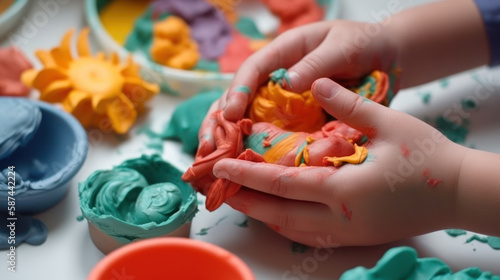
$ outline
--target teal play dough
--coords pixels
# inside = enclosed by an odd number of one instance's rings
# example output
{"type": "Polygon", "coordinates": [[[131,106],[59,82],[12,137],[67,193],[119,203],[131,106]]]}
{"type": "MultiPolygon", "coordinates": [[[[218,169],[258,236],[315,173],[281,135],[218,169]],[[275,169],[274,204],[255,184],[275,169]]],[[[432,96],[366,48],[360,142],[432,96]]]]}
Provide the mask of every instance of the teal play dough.
{"type": "Polygon", "coordinates": [[[242,34],[252,39],[265,39],[265,37],[258,29],[255,23],[251,18],[245,17],[240,17],[236,23],[235,26],[242,34]]]}
{"type": "Polygon", "coordinates": [[[357,267],[347,271],[341,276],[340,280],[451,280],[455,279],[466,280],[500,280],[500,276],[495,276],[488,272],[482,272],[478,267],[472,267],[461,270],[455,273],[452,272],[449,266],[439,259],[435,258],[418,258],[416,250],[410,247],[396,247],[387,251],[384,255],[373,268],[357,267]]]}
{"type": "Polygon", "coordinates": [[[84,217],[102,231],[124,244],[135,240],[165,235],[177,229],[192,219],[197,211],[196,195],[193,188],[181,180],[181,172],[166,162],[158,155],[150,155],[126,161],[110,170],[99,170],[90,175],[87,180],[79,184],[80,206],[84,217]]]}
{"type": "Polygon", "coordinates": [[[210,108],[211,104],[223,94],[223,89],[215,89],[213,90],[199,93],[193,97],[180,104],[175,110],[165,130],[160,134],[166,139],[180,140],[183,144],[182,152],[193,154],[196,152],[199,143],[198,136],[198,132],[201,126],[202,122],[210,108]]]}
{"type": "Polygon", "coordinates": [[[465,235],[467,232],[465,230],[457,229],[448,229],[444,231],[449,235],[453,237],[456,237],[461,235],[465,235]]]}

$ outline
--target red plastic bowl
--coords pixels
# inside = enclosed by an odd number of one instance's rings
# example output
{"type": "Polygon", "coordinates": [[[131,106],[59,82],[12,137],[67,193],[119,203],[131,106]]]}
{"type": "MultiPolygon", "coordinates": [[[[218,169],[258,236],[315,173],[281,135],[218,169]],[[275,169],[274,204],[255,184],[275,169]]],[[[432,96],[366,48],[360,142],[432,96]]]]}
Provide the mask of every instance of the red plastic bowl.
{"type": "Polygon", "coordinates": [[[118,249],[109,254],[95,266],[89,275],[88,280],[131,279],[139,280],[144,279],[178,279],[231,280],[256,280],[251,271],[243,261],[231,253],[220,247],[206,242],[186,238],[169,237],[165,238],[154,238],[132,243],[118,249]]]}

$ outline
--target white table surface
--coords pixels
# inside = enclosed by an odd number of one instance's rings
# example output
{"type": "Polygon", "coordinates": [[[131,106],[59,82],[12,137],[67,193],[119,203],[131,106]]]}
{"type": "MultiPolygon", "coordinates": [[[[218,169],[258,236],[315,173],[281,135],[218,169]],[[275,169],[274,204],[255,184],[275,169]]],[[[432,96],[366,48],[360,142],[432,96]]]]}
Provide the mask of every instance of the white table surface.
{"type": "MultiPolygon", "coordinates": [[[[292,242],[282,237],[257,221],[250,219],[246,228],[237,225],[247,218],[225,205],[211,214],[202,208],[193,221],[191,237],[216,244],[234,253],[247,263],[258,279],[336,279],[346,270],[359,265],[372,267],[387,249],[399,245],[415,246],[421,257],[439,257],[449,264],[454,271],[474,265],[500,275],[500,250],[496,251],[484,244],[476,243],[464,244],[465,239],[470,235],[453,238],[441,231],[381,246],[336,248],[331,251],[325,261],[314,259],[314,250],[310,249],[304,253],[292,253],[291,248],[292,242]],[[300,277],[287,273],[298,266],[305,274],[300,277]],[[206,235],[197,235],[201,229],[209,227],[206,235]]],[[[146,135],[136,135],[135,130],[145,123],[152,123],[153,129],[158,129],[168,121],[175,107],[182,100],[161,94],[152,103],[150,113],[142,117],[127,138],[104,134],[89,129],[90,146],[87,161],[72,181],[70,191],[62,201],[52,209],[36,216],[47,225],[49,232],[46,242],[38,247],[24,244],[17,248],[17,273],[8,272],[6,262],[0,261],[0,279],[49,279],[53,280],[84,279],[95,264],[105,256],[95,248],[89,236],[86,222],[77,222],[76,217],[80,215],[77,184],[97,169],[108,169],[126,159],[154,152],[146,148],[146,135]]],[[[487,99],[478,100],[479,110],[470,113],[470,130],[465,145],[500,153],[500,147],[496,144],[500,138],[500,93],[500,72],[481,68],[444,80],[400,92],[391,105],[395,109],[404,111],[423,119],[432,119],[460,103],[463,97],[472,94],[481,85],[477,80],[494,89],[487,99]],[[421,93],[433,92],[429,104],[422,103],[421,93]]],[[[57,1],[41,0],[32,2],[30,9],[17,29],[13,30],[15,34],[23,36],[24,40],[19,41],[19,47],[24,50],[32,62],[39,67],[33,54],[34,49],[54,47],[68,28],[73,26],[79,28],[84,26],[83,1],[61,1],[55,13],[44,12],[39,4],[57,1]],[[42,12],[49,18],[45,24],[31,25],[42,12]]],[[[373,21],[375,13],[387,9],[389,1],[348,0],[341,3],[339,17],[358,20],[373,21]]],[[[192,157],[180,153],[180,144],[167,141],[164,145],[164,158],[175,159],[174,164],[185,170],[192,161],[192,157]]],[[[391,0],[405,8],[425,1],[401,1],[391,0]]],[[[3,46],[9,45],[12,41],[7,38],[2,41],[3,46]]]]}

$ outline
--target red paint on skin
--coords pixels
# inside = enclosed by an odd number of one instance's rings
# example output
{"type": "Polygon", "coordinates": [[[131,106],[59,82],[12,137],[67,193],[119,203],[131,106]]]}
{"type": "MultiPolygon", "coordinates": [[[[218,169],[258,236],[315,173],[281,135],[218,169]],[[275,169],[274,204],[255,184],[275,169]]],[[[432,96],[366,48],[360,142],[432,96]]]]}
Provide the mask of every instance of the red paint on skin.
{"type": "Polygon", "coordinates": [[[277,232],[278,232],[280,231],[280,227],[276,225],[271,224],[267,224],[268,227],[277,232]]]}
{"type": "Polygon", "coordinates": [[[372,127],[366,127],[360,130],[363,132],[364,132],[364,133],[367,137],[368,138],[370,139],[376,136],[377,132],[376,128],[372,127]]]}
{"type": "Polygon", "coordinates": [[[349,222],[351,221],[352,211],[353,210],[348,210],[348,209],[344,203],[342,203],[342,212],[349,222]]]}
{"type": "Polygon", "coordinates": [[[426,183],[432,188],[435,188],[438,184],[442,182],[444,180],[437,178],[431,178],[430,175],[430,169],[428,168],[423,171],[422,176],[426,179],[426,183]]]}
{"type": "Polygon", "coordinates": [[[437,186],[441,181],[442,183],[442,179],[430,178],[428,179],[426,180],[428,181],[426,181],[429,186],[433,188],[437,186]]]}
{"type": "Polygon", "coordinates": [[[405,143],[401,144],[401,151],[404,157],[409,158],[411,153],[409,149],[405,143]]]}

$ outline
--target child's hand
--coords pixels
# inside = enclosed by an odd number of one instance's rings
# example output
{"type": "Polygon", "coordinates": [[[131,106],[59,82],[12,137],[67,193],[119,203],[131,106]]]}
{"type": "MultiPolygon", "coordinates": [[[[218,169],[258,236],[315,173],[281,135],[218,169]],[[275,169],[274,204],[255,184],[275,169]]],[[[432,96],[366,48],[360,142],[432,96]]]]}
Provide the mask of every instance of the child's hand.
{"type": "Polygon", "coordinates": [[[384,32],[384,25],[376,23],[364,23],[339,20],[316,23],[297,28],[284,33],[246,60],[238,70],[229,88],[227,95],[227,106],[220,108],[225,110],[224,115],[226,119],[234,121],[242,118],[248,103],[258,87],[269,80],[269,74],[280,68],[287,68],[291,83],[291,90],[295,92],[302,92],[311,88],[312,83],[318,78],[329,77],[338,80],[347,80],[359,78],[376,69],[388,72],[395,62],[396,56],[395,49],[384,32]],[[369,36],[368,31],[373,33],[369,36]]]}
{"type": "MultiPolygon", "coordinates": [[[[384,32],[384,25],[376,23],[365,23],[337,20],[316,23],[297,28],[284,33],[279,36],[268,45],[247,59],[237,72],[227,92],[217,101],[213,105],[208,115],[215,110],[224,109],[224,117],[231,121],[237,121],[243,117],[247,106],[258,87],[269,80],[269,74],[280,68],[287,68],[290,76],[292,91],[301,92],[310,89],[312,83],[317,79],[323,77],[329,77],[339,80],[347,80],[360,78],[375,69],[383,70],[387,72],[395,65],[396,53],[395,49],[384,32]],[[372,32],[369,37],[366,32],[372,32]]],[[[200,147],[205,155],[212,152],[214,145],[212,135],[215,123],[207,117],[204,121],[199,134],[200,138],[200,147]]]]}
{"type": "Polygon", "coordinates": [[[267,224],[279,233],[295,241],[314,246],[359,245],[378,244],[416,235],[439,229],[457,226],[455,219],[455,191],[462,159],[467,149],[450,141],[431,126],[413,117],[366,100],[327,79],[320,79],[313,86],[313,95],[327,112],[368,136],[368,157],[361,165],[347,164],[338,168],[330,167],[288,167],[272,164],[251,162],[233,159],[225,159],[218,162],[213,170],[216,177],[229,179],[244,186],[238,193],[226,201],[232,207],[267,224]]]}

